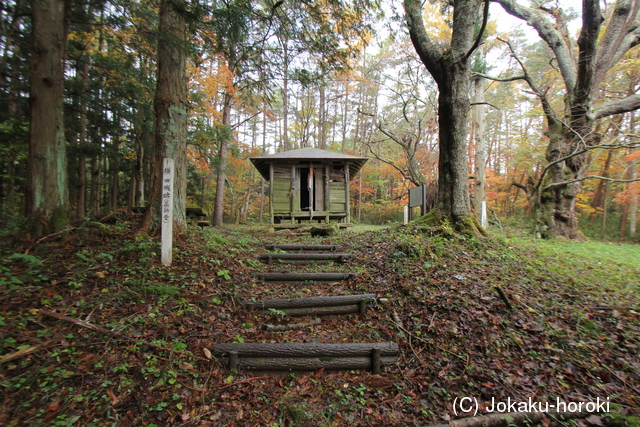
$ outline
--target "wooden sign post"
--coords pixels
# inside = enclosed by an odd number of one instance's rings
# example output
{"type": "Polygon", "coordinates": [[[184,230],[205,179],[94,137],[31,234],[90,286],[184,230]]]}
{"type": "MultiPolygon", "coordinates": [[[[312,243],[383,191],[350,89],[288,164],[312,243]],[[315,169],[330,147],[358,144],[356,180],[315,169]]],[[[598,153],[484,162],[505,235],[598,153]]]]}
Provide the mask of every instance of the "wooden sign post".
{"type": "Polygon", "coordinates": [[[481,223],[482,227],[486,229],[488,226],[487,210],[487,206],[486,201],[482,201],[481,204],[481,223]]]}
{"type": "Polygon", "coordinates": [[[174,169],[174,160],[170,158],[164,158],[163,163],[162,190],[161,221],[161,239],[162,243],[161,248],[161,258],[163,266],[170,266],[172,261],[173,207],[173,191],[174,169]]]}
{"type": "Polygon", "coordinates": [[[421,209],[421,215],[426,215],[426,185],[423,184],[414,188],[409,189],[409,201],[408,205],[409,209],[409,216],[408,220],[411,221],[413,220],[413,215],[412,208],[419,206],[421,209]]]}

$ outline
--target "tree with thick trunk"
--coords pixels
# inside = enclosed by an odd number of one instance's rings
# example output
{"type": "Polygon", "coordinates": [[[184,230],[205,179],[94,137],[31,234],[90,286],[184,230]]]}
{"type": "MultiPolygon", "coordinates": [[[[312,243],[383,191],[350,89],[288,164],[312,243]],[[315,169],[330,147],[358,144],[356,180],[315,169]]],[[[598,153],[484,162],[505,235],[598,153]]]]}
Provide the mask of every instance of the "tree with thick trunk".
{"type": "Polygon", "coordinates": [[[488,148],[485,136],[485,108],[484,101],[485,79],[481,77],[474,78],[474,130],[473,134],[475,145],[474,187],[474,198],[476,219],[481,222],[484,217],[486,221],[486,214],[483,216],[482,202],[486,202],[486,167],[488,155],[488,148]]]}
{"type": "Polygon", "coordinates": [[[576,43],[569,38],[566,15],[561,9],[554,8],[521,6],[516,0],[492,0],[501,4],[505,11],[532,26],[552,51],[565,86],[564,112],[556,112],[551,108],[546,92],[537,89],[529,76],[525,78],[542,102],[548,125],[547,135],[549,140],[546,157],[549,164],[538,184],[536,198],[536,234],[543,237],[563,236],[569,238],[579,238],[575,205],[577,196],[581,190],[583,180],[587,175],[589,149],[600,144],[600,137],[594,130],[596,120],[640,108],[640,94],[633,94],[617,99],[604,99],[601,87],[607,73],[628,51],[640,42],[640,0],[618,0],[604,19],[599,0],[582,0],[582,27],[577,43],[577,56],[574,47],[576,43]]]}
{"type": "Polygon", "coordinates": [[[148,206],[142,228],[147,230],[151,223],[152,209],[156,209],[159,218],[159,202],[162,191],[162,167],[164,158],[174,158],[173,219],[173,233],[179,235],[186,231],[186,215],[187,157],[186,148],[188,107],[186,65],[186,27],[185,18],[173,0],[162,0],[160,4],[157,82],[155,101],[156,122],[155,127],[155,146],[154,169],[150,199],[153,203],[148,206]]]}
{"type": "Polygon", "coordinates": [[[468,186],[468,158],[467,154],[468,114],[470,106],[470,84],[471,70],[470,57],[479,44],[480,38],[484,30],[488,13],[488,2],[486,2],[483,24],[478,31],[477,25],[483,0],[459,0],[454,2],[451,43],[436,43],[431,39],[424,26],[420,0],[404,0],[405,14],[411,40],[418,55],[436,82],[439,90],[438,103],[439,141],[439,158],[438,197],[435,210],[432,212],[437,220],[447,219],[456,229],[466,232],[479,233],[483,232],[471,211],[468,186]]]}
{"type": "Polygon", "coordinates": [[[31,74],[30,107],[29,154],[27,168],[26,216],[32,220],[33,231],[37,233],[56,231],[68,224],[68,197],[67,162],[63,114],[63,100],[64,64],[69,26],[70,0],[32,0],[32,38],[30,52],[31,74]]]}

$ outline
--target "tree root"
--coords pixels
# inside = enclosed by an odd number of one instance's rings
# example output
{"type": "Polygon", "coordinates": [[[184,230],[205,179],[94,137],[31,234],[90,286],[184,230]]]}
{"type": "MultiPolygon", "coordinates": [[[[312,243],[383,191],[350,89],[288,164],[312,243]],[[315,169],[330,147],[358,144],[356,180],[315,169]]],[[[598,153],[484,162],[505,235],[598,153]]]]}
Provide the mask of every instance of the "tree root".
{"type": "Polygon", "coordinates": [[[411,223],[431,227],[440,228],[445,235],[452,235],[456,232],[465,235],[479,237],[479,238],[488,236],[487,232],[481,225],[477,219],[472,214],[459,216],[454,218],[440,213],[435,209],[411,222],[411,223]]]}

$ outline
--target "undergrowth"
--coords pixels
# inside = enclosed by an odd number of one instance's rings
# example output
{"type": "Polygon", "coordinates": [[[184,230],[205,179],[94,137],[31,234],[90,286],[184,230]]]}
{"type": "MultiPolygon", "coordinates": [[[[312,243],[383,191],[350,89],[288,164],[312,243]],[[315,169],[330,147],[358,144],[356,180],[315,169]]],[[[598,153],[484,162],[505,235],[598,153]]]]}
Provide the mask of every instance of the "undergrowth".
{"type": "Polygon", "coordinates": [[[330,239],[284,232],[268,233],[261,227],[192,228],[184,240],[175,242],[172,267],[160,266],[158,238],[136,234],[130,223],[120,222],[110,226],[91,224],[49,238],[37,244],[26,236],[2,241],[0,256],[0,425],[104,426],[172,425],[321,426],[362,425],[416,426],[442,423],[456,417],[452,402],[464,396],[477,398],[484,413],[492,400],[520,399],[582,401],[609,397],[617,414],[638,416],[640,372],[639,257],[636,247],[535,242],[518,238],[483,238],[463,236],[446,229],[414,225],[382,227],[364,232],[344,232],[330,239]],[[397,341],[403,355],[380,375],[357,371],[273,373],[232,372],[209,354],[218,342],[380,342],[397,341]],[[266,323],[288,323],[293,320],[279,313],[262,314],[246,310],[243,300],[344,294],[374,292],[380,301],[366,316],[326,317],[320,325],[286,332],[264,331],[266,323]],[[256,261],[266,243],[336,243],[353,258],[345,265],[266,266],[256,261]],[[330,285],[284,285],[259,283],[253,273],[265,271],[287,271],[294,268],[304,271],[347,271],[357,273],[352,280],[330,285]],[[108,334],[45,315],[52,311],[107,330],[108,334]],[[508,310],[495,289],[501,287],[514,308],[508,310]]]}

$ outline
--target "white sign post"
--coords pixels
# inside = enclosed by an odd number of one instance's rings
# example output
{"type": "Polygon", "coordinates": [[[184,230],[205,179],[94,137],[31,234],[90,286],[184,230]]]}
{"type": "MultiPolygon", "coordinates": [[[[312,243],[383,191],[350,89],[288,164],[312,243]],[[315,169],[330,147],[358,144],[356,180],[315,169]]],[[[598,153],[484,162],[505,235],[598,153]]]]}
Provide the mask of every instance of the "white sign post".
{"type": "Polygon", "coordinates": [[[486,229],[488,227],[487,208],[486,201],[482,201],[481,204],[481,223],[482,227],[486,229]]]}
{"type": "Polygon", "coordinates": [[[404,207],[404,224],[407,224],[409,221],[409,208],[406,204],[404,207]]]}
{"type": "Polygon", "coordinates": [[[161,239],[162,243],[161,250],[161,258],[163,266],[170,266],[172,261],[173,205],[173,191],[174,169],[174,160],[170,158],[164,158],[163,163],[162,190],[161,221],[161,239]]]}

